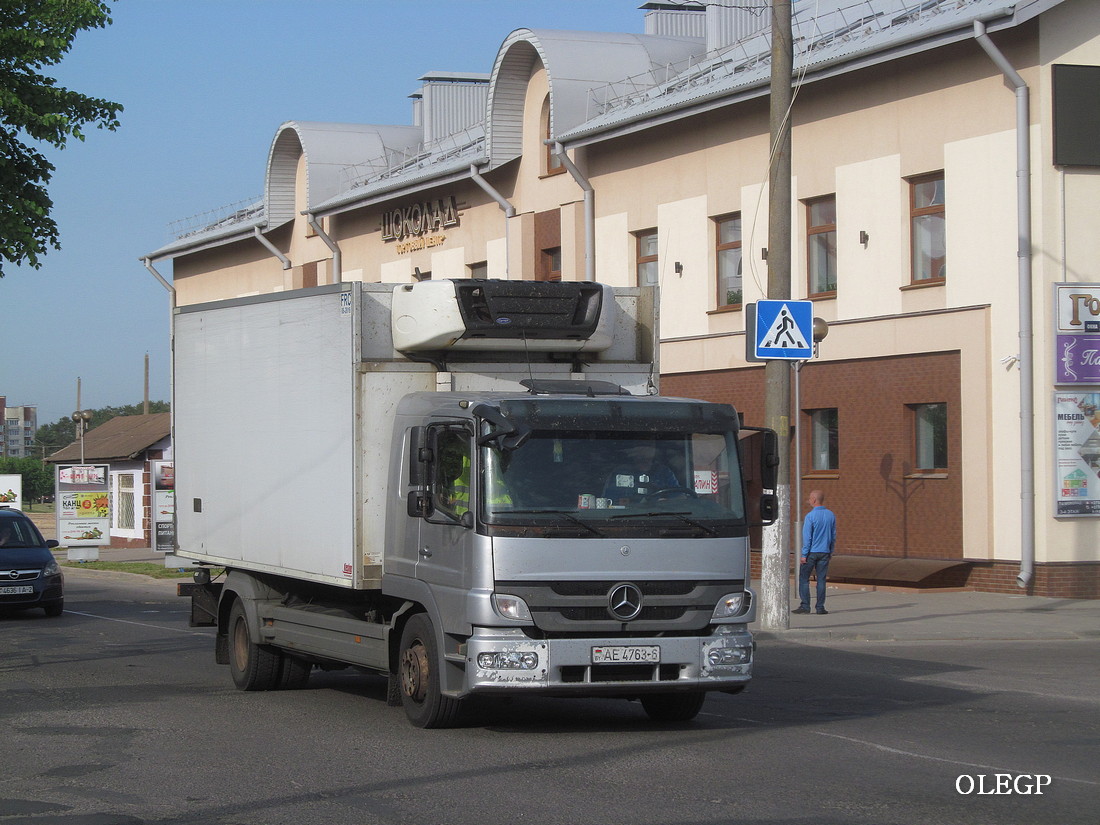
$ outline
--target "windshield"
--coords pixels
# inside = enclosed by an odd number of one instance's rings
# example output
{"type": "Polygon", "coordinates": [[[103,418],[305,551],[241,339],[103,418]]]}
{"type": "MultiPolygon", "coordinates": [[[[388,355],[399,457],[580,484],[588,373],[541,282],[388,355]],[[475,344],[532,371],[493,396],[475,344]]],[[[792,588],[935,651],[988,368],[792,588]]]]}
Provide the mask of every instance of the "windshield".
{"type": "Polygon", "coordinates": [[[745,514],[734,432],[656,432],[649,430],[535,430],[522,446],[509,452],[491,445],[483,451],[483,516],[486,523],[501,525],[553,525],[590,536],[617,534],[642,522],[655,522],[699,535],[719,535],[715,528],[743,525],[745,514]]]}
{"type": "Polygon", "coordinates": [[[0,552],[7,548],[18,548],[39,547],[43,546],[44,542],[36,528],[30,520],[25,518],[2,518],[0,522],[0,552]]]}

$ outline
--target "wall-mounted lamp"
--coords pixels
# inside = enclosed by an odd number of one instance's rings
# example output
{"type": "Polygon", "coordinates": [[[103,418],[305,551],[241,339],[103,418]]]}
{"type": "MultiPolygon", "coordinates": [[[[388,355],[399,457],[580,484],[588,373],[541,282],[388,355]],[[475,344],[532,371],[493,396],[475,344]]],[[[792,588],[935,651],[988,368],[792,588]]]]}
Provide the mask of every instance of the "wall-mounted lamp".
{"type": "Polygon", "coordinates": [[[859,234],[859,243],[866,247],[869,241],[869,235],[865,230],[861,230],[859,234]]]}
{"type": "Polygon", "coordinates": [[[674,272],[678,275],[682,277],[683,273],[683,264],[677,260],[674,264],[674,272]]]}

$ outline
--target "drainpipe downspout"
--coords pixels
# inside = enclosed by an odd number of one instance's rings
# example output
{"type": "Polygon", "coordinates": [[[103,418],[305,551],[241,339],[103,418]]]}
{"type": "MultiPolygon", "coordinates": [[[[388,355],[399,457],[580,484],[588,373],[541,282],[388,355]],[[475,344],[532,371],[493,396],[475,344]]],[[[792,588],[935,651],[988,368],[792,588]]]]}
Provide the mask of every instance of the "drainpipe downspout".
{"type": "Polygon", "coordinates": [[[480,187],[499,205],[505,215],[505,279],[509,279],[509,272],[510,244],[509,233],[510,223],[508,219],[516,216],[516,208],[481,175],[476,165],[471,164],[470,169],[471,178],[480,187]]]}
{"type": "Polygon", "coordinates": [[[314,214],[307,212],[305,215],[310,226],[316,231],[318,235],[326,245],[333,252],[332,265],[332,269],[333,283],[342,283],[342,254],[337,244],[324,230],[314,214]]]}
{"type": "Polygon", "coordinates": [[[595,232],[594,190],[590,182],[580,171],[569,157],[561,143],[553,140],[546,140],[546,144],[551,146],[555,155],[582,189],[584,194],[585,250],[585,281],[595,282],[594,238],[595,232]]]}
{"type": "Polygon", "coordinates": [[[170,294],[173,307],[175,303],[176,292],[173,285],[168,282],[154,267],[151,258],[144,256],[141,260],[146,269],[153,275],[170,294]]]}
{"type": "Polygon", "coordinates": [[[291,261],[279,250],[263,235],[258,227],[254,227],[254,237],[274,256],[280,260],[283,269],[288,271],[292,266],[291,261]]]}
{"type": "Polygon", "coordinates": [[[1017,169],[1018,273],[1020,397],[1021,513],[1021,556],[1020,571],[1016,582],[1018,587],[1027,589],[1034,576],[1035,554],[1034,427],[1034,386],[1032,308],[1031,215],[1030,164],[1031,163],[1029,89],[1025,81],[991,40],[982,21],[974,21],[974,36],[980,46],[1002,72],[1015,91],[1017,124],[1017,169]]]}

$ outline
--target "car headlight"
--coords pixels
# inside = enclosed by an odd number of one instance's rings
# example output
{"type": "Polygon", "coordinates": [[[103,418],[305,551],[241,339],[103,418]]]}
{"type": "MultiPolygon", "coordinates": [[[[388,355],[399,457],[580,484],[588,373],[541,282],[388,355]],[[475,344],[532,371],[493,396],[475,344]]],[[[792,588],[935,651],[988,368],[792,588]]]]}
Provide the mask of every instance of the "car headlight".
{"type": "Polygon", "coordinates": [[[44,577],[60,575],[62,571],[60,566],[56,560],[51,560],[43,569],[42,573],[44,577]]]}
{"type": "Polygon", "coordinates": [[[523,599],[516,596],[504,594],[494,594],[493,599],[494,608],[500,616],[509,619],[531,621],[532,617],[529,608],[523,599]]]}
{"type": "Polygon", "coordinates": [[[751,659],[751,648],[737,646],[739,647],[712,647],[707,653],[708,662],[712,666],[734,665],[747,664],[751,659]]]}
{"type": "Polygon", "coordinates": [[[743,613],[743,606],[745,602],[745,596],[744,592],[733,593],[728,594],[718,601],[711,618],[718,619],[732,618],[743,613]]]}

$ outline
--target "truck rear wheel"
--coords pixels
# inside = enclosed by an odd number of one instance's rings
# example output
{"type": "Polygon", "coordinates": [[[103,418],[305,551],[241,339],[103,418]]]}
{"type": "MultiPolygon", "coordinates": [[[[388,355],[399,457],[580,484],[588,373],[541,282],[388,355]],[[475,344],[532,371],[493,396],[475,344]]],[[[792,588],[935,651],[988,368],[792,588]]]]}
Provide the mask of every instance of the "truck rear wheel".
{"type": "Polygon", "coordinates": [[[454,723],[461,702],[441,694],[438,653],[433,625],[426,615],[421,613],[411,617],[402,632],[398,664],[402,704],[409,720],[415,727],[426,728],[448,727],[454,723]]]}
{"type": "Polygon", "coordinates": [[[237,688],[244,691],[254,691],[269,690],[275,687],[279,681],[282,661],[282,657],[279,652],[267,646],[254,643],[251,637],[242,601],[237,599],[231,608],[228,631],[229,662],[232,678],[237,688]]]}
{"type": "Polygon", "coordinates": [[[688,721],[696,717],[700,711],[706,698],[706,692],[686,692],[643,695],[640,700],[644,710],[652,720],[660,722],[681,722],[688,721]]]}
{"type": "Polygon", "coordinates": [[[312,663],[290,654],[281,653],[279,676],[277,682],[277,688],[284,690],[299,690],[307,686],[312,669],[312,663]]]}

